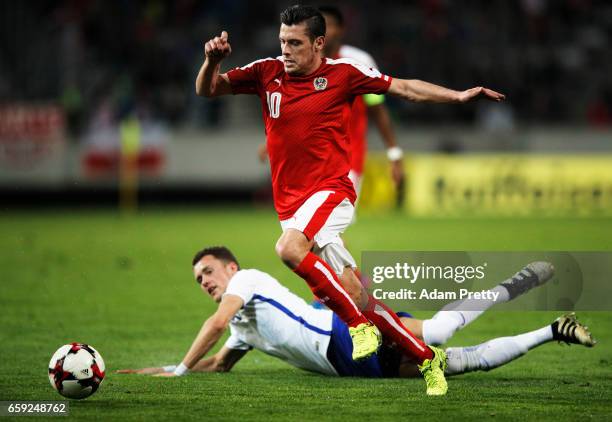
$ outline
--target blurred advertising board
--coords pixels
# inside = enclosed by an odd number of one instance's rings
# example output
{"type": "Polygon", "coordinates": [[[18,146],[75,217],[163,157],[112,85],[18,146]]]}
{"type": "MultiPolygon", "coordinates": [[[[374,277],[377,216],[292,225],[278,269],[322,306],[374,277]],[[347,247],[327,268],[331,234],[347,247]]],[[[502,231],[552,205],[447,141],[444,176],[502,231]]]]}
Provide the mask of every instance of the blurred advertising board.
{"type": "MultiPolygon", "coordinates": [[[[405,157],[405,170],[407,177],[399,206],[411,215],[427,217],[508,216],[577,216],[592,217],[612,215],[612,154],[557,155],[549,154],[466,154],[454,155],[432,154],[416,154],[405,157]]],[[[360,203],[363,209],[372,211],[390,209],[396,205],[397,194],[389,176],[389,166],[385,156],[372,154],[366,165],[360,203]]]]}
{"type": "Polygon", "coordinates": [[[0,104],[0,181],[10,184],[15,182],[44,181],[48,184],[58,183],[62,181],[64,177],[63,167],[64,153],[66,148],[65,125],[65,117],[61,108],[55,104],[19,103],[0,104]]]}

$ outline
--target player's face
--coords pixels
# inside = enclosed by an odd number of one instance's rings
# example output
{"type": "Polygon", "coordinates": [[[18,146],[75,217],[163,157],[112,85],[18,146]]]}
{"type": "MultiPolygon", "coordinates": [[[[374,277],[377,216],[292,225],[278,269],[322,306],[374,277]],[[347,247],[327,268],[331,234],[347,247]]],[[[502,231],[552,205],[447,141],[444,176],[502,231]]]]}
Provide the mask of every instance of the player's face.
{"type": "Polygon", "coordinates": [[[324,54],[329,57],[337,54],[339,49],[341,45],[344,34],[344,29],[338,22],[335,17],[328,14],[323,14],[326,24],[325,49],[324,54]]]}
{"type": "Polygon", "coordinates": [[[220,302],[229,282],[233,275],[237,272],[238,268],[234,262],[226,263],[218,259],[211,255],[206,255],[193,267],[194,277],[204,292],[211,296],[216,303],[220,302]]]}
{"type": "Polygon", "coordinates": [[[321,60],[320,55],[325,42],[325,37],[318,37],[312,42],[309,37],[306,23],[302,23],[290,26],[282,24],[280,30],[279,37],[284,65],[285,71],[290,75],[306,75],[313,72],[319,67],[321,60]]]}

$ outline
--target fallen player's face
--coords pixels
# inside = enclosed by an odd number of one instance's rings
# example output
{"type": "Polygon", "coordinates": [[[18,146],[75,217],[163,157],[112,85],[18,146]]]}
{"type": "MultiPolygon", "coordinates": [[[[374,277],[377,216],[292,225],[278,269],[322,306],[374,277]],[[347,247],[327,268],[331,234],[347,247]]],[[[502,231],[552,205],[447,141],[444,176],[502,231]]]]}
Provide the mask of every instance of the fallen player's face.
{"type": "Polygon", "coordinates": [[[231,264],[227,264],[211,255],[205,255],[193,268],[195,278],[204,292],[213,298],[216,302],[220,302],[227,288],[229,281],[235,272],[235,265],[231,264]]]}
{"type": "Polygon", "coordinates": [[[284,24],[281,25],[279,36],[285,71],[290,75],[302,75],[317,70],[313,68],[318,62],[317,61],[325,39],[322,37],[316,38],[314,44],[310,39],[307,33],[307,28],[305,23],[299,23],[301,24],[288,26],[284,24]]]}

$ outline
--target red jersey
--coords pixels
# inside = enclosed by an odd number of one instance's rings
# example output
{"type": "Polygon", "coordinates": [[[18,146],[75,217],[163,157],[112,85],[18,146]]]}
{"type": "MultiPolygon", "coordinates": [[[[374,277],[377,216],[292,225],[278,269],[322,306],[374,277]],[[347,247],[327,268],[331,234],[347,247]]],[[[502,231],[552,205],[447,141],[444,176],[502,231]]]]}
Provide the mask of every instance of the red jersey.
{"type": "Polygon", "coordinates": [[[344,193],[354,203],[356,195],[348,175],[350,168],[350,157],[346,111],[352,104],[356,96],[368,93],[385,93],[389,88],[392,78],[349,59],[330,60],[324,58],[319,68],[308,76],[291,76],[285,72],[282,57],[258,60],[241,68],[233,69],[227,73],[234,94],[254,94],[261,97],[271,170],[275,208],[281,220],[289,219],[309,197],[317,191],[328,190],[344,193]]]}

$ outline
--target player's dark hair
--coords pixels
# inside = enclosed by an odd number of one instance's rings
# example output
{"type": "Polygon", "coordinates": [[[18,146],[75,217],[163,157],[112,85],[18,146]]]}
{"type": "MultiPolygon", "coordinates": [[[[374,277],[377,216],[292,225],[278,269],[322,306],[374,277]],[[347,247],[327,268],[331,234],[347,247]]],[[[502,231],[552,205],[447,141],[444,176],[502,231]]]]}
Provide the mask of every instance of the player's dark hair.
{"type": "Polygon", "coordinates": [[[196,253],[192,261],[192,266],[195,266],[205,255],[210,255],[222,261],[227,264],[232,262],[236,264],[240,271],[240,265],[238,261],[231,251],[227,248],[223,246],[214,246],[212,247],[208,247],[201,250],[196,253]]]}
{"type": "Polygon", "coordinates": [[[325,15],[328,15],[334,18],[337,23],[340,27],[344,27],[344,18],[342,13],[338,7],[327,5],[323,5],[325,6],[319,6],[318,8],[321,13],[325,15]]]}
{"type": "Polygon", "coordinates": [[[310,40],[312,41],[320,36],[324,36],[326,31],[325,20],[321,13],[317,8],[311,6],[295,5],[284,10],[280,15],[281,23],[289,26],[298,24],[305,22],[310,40]]]}

